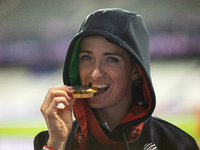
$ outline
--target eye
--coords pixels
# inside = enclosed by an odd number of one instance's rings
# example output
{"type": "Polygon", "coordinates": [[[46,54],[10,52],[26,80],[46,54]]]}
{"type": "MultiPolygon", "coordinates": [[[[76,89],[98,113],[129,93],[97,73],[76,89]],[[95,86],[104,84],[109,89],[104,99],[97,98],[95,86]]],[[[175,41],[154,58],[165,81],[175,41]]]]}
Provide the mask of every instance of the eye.
{"type": "Polygon", "coordinates": [[[80,57],[81,60],[85,60],[85,61],[93,59],[91,57],[87,55],[84,55],[80,57]]]}
{"type": "Polygon", "coordinates": [[[113,58],[109,58],[108,61],[111,62],[118,62],[120,61],[116,58],[112,57],[113,58]]]}

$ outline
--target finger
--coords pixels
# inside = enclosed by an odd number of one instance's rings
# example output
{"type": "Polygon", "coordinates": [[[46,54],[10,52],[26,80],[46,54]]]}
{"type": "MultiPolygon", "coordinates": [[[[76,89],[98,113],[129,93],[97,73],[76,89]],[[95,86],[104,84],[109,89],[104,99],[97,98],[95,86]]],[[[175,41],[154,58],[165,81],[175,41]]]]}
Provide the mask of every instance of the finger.
{"type": "Polygon", "coordinates": [[[54,87],[49,88],[49,89],[46,96],[45,95],[45,99],[44,99],[42,104],[40,108],[41,112],[43,113],[49,106],[54,97],[58,96],[62,97],[60,96],[66,97],[66,99],[70,100],[71,97],[68,95],[72,95],[73,92],[72,87],[73,86],[60,85],[62,86],[54,87]],[[63,92],[64,91],[66,92],[63,92]]]}
{"type": "MultiPolygon", "coordinates": [[[[54,87],[49,88],[49,91],[48,92],[52,90],[63,90],[67,92],[70,91],[72,91],[72,86],[60,85],[62,86],[54,87]]],[[[48,93],[47,92],[47,94],[48,94],[48,93]]]]}
{"type": "Polygon", "coordinates": [[[62,87],[58,87],[54,88],[50,88],[48,92],[47,96],[45,96],[45,98],[41,106],[41,111],[47,109],[49,106],[52,100],[56,97],[64,97],[68,100],[72,99],[71,98],[70,95],[72,95],[73,91],[72,92],[72,88],[68,88],[66,89],[62,87]]]}
{"type": "Polygon", "coordinates": [[[68,87],[64,85],[62,86],[49,88],[46,98],[50,95],[48,94],[53,95],[57,94],[54,92],[56,91],[65,91],[67,93],[72,94],[73,90],[72,91],[72,87],[68,87]]]}
{"type": "Polygon", "coordinates": [[[66,108],[71,110],[72,108],[69,107],[73,107],[69,105],[69,103],[65,97],[55,97],[52,101],[49,107],[48,108],[49,113],[56,112],[58,111],[58,106],[61,102],[65,107],[65,110],[66,108]]]}
{"type": "Polygon", "coordinates": [[[53,124],[60,120],[59,116],[57,115],[59,110],[57,107],[59,103],[61,103],[65,106],[69,105],[69,103],[67,101],[65,97],[55,97],[50,104],[48,108],[47,108],[42,111],[48,128],[52,127],[51,126],[50,124],[52,124],[53,122],[53,124]]]}
{"type": "Polygon", "coordinates": [[[48,95],[54,95],[54,91],[58,91],[56,90],[61,91],[65,91],[70,94],[72,94],[73,91],[71,86],[61,85],[63,86],[53,87],[49,88],[49,89],[46,96],[44,97],[46,98],[50,96],[48,95]]]}
{"type": "Polygon", "coordinates": [[[70,100],[70,98],[66,93],[65,91],[57,90],[53,90],[55,91],[51,91],[47,98],[45,98],[42,104],[40,109],[42,113],[45,112],[45,109],[46,111],[51,104],[54,99],[57,100],[55,99],[62,98],[62,100],[67,101],[66,105],[70,105],[69,104],[67,100],[70,100]]]}

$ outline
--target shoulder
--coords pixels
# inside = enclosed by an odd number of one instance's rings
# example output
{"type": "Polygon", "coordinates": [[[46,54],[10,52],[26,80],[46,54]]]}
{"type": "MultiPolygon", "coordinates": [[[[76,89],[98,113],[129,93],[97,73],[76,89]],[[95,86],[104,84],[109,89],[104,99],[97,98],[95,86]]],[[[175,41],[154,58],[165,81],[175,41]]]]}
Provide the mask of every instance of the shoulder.
{"type": "MultiPolygon", "coordinates": [[[[49,134],[47,129],[46,131],[43,131],[37,134],[34,139],[34,150],[41,150],[45,144],[46,146],[47,144],[47,142],[49,138],[49,134]]],[[[79,125],[77,121],[75,120],[73,123],[73,127],[70,135],[69,138],[67,145],[67,146],[71,146],[69,147],[74,146],[70,144],[74,143],[71,141],[73,141],[76,129],[79,125]]]]}
{"type": "Polygon", "coordinates": [[[34,150],[41,150],[42,149],[45,144],[46,146],[49,136],[48,131],[43,131],[39,133],[38,133],[34,139],[34,150]]]}
{"type": "Polygon", "coordinates": [[[148,125],[148,123],[154,126],[155,126],[156,130],[159,132],[166,132],[166,134],[168,133],[172,134],[170,133],[175,133],[172,135],[177,136],[182,136],[190,138],[192,138],[189,134],[179,128],[171,123],[168,122],[160,118],[156,117],[151,117],[147,123],[148,125]]]}
{"type": "Polygon", "coordinates": [[[191,149],[193,148],[194,150],[198,149],[197,145],[193,137],[192,137],[184,131],[172,124],[162,119],[155,117],[150,117],[148,121],[144,124],[144,130],[150,134],[155,140],[155,141],[161,145],[169,146],[170,145],[174,147],[183,147],[183,149],[191,149]]]}

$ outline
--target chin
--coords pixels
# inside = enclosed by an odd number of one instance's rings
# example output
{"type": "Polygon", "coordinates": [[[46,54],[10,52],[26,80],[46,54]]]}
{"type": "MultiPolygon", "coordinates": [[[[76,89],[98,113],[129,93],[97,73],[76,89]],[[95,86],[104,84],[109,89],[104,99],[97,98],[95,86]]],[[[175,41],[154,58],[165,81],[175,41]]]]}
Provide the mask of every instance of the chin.
{"type": "Polygon", "coordinates": [[[98,101],[97,97],[96,99],[95,97],[96,96],[93,97],[88,99],[88,103],[91,108],[96,109],[100,109],[104,108],[104,106],[103,102],[98,101]]]}

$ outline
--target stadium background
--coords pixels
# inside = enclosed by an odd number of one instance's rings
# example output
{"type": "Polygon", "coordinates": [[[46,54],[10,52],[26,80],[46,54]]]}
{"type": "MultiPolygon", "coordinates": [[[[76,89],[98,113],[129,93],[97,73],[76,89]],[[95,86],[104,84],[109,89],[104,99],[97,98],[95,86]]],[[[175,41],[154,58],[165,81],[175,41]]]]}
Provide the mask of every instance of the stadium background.
{"type": "Polygon", "coordinates": [[[83,1],[73,0],[60,0],[56,1],[52,0],[33,1],[29,0],[1,0],[0,3],[0,100],[0,149],[10,150],[15,148],[20,150],[33,149],[33,140],[35,135],[39,132],[47,129],[46,125],[39,108],[49,87],[62,85],[62,68],[67,48],[71,39],[77,31],[84,17],[95,10],[100,8],[117,7],[123,8],[137,13],[142,15],[146,24],[150,34],[151,74],[157,98],[157,104],[156,109],[153,115],[164,119],[176,125],[194,137],[198,143],[200,140],[200,42],[200,0],[170,0],[166,1],[154,0],[109,0],[87,0],[83,1]]]}

